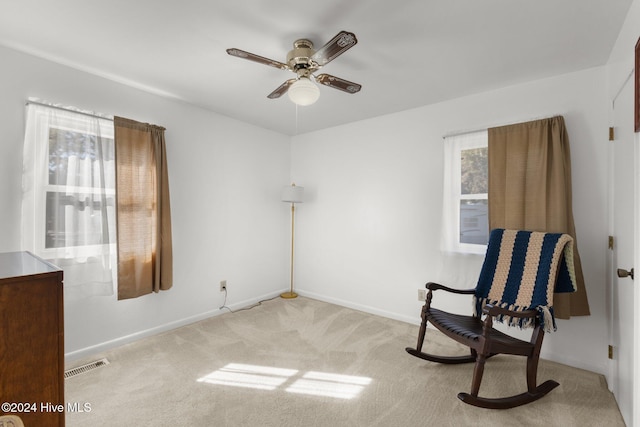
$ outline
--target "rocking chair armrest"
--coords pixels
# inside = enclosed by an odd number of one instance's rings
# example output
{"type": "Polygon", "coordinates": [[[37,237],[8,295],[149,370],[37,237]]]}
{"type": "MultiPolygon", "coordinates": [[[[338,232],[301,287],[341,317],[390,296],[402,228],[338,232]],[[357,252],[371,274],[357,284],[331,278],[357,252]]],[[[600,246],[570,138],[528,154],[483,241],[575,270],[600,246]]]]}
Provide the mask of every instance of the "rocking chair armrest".
{"type": "Polygon", "coordinates": [[[432,282],[430,282],[425,285],[427,290],[432,291],[434,291],[440,289],[451,293],[460,294],[468,294],[472,295],[475,294],[475,289],[458,289],[447,287],[447,286],[432,282]]]}
{"type": "Polygon", "coordinates": [[[517,318],[531,318],[536,317],[540,314],[536,310],[516,311],[511,310],[490,304],[486,304],[483,308],[483,313],[492,317],[500,315],[505,315],[517,318]]]}

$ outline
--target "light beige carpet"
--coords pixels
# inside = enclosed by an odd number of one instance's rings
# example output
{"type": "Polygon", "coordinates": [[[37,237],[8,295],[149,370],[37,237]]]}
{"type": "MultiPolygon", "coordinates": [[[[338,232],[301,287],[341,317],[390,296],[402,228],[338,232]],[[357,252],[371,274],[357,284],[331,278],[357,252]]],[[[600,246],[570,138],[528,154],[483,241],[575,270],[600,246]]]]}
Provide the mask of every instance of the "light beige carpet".
{"type": "MultiPolygon", "coordinates": [[[[66,401],[90,405],[90,412],[67,413],[67,426],[279,426],[470,426],[483,425],[506,426],[624,426],[616,403],[601,375],[545,361],[539,366],[539,380],[556,379],[561,385],[539,401],[522,407],[502,411],[482,409],[466,405],[457,399],[457,392],[469,390],[473,365],[441,365],[421,360],[407,354],[403,348],[415,345],[417,326],[306,298],[291,300],[274,299],[251,309],[222,315],[130,344],[95,356],[106,357],[112,364],[66,379],[66,401]]],[[[524,359],[498,355],[487,362],[480,395],[491,396],[515,394],[525,390],[524,359]]],[[[425,350],[450,354],[464,350],[437,332],[429,330],[425,350]]]]}

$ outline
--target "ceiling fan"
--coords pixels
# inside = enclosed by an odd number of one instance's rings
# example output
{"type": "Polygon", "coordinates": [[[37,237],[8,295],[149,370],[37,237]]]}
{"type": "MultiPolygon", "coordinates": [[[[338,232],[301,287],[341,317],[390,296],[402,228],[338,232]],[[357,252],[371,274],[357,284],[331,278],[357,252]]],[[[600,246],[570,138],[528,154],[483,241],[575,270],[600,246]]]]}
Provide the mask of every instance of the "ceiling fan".
{"type": "Polygon", "coordinates": [[[312,74],[336,58],[355,45],[357,41],[355,34],[345,31],[341,31],[322,47],[314,51],[313,43],[307,39],[296,40],[293,44],[293,48],[287,55],[286,63],[277,61],[234,48],[225,50],[229,55],[249,60],[277,68],[294,72],[298,76],[285,82],[267,96],[271,99],[276,99],[287,93],[292,101],[298,105],[311,105],[319,98],[319,88],[314,84],[313,80],[323,85],[352,94],[360,91],[361,85],[324,73],[316,76],[312,74]]]}

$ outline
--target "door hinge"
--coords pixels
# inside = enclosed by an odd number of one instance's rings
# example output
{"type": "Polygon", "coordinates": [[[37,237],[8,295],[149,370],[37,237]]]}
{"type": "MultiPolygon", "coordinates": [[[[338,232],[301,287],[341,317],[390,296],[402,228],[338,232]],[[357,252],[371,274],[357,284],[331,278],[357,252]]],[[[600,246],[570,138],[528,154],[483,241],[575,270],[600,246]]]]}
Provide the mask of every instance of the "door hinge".
{"type": "Polygon", "coordinates": [[[612,236],[608,236],[608,249],[613,250],[614,246],[614,237],[612,236]]]}
{"type": "Polygon", "coordinates": [[[608,345],[608,357],[609,359],[613,359],[613,347],[612,345],[608,345]]]}
{"type": "Polygon", "coordinates": [[[614,127],[609,127],[609,141],[614,141],[615,138],[615,134],[614,127]]]}

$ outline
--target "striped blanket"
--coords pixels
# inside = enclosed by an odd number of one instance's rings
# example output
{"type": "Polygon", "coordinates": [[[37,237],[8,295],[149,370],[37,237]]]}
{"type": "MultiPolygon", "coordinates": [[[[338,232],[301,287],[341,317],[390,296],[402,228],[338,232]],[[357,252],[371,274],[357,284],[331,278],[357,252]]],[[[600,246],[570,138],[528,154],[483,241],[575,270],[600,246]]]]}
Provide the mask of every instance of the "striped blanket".
{"type": "MultiPolygon", "coordinates": [[[[486,255],[475,294],[475,315],[481,317],[483,306],[488,303],[515,311],[523,311],[533,309],[539,311],[539,319],[546,331],[557,330],[553,313],[553,292],[575,292],[576,284],[573,260],[573,239],[567,234],[495,229],[491,231],[486,255]]],[[[495,319],[521,328],[534,326],[534,319],[520,319],[509,316],[503,316],[495,319]]]]}

